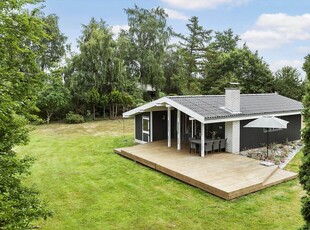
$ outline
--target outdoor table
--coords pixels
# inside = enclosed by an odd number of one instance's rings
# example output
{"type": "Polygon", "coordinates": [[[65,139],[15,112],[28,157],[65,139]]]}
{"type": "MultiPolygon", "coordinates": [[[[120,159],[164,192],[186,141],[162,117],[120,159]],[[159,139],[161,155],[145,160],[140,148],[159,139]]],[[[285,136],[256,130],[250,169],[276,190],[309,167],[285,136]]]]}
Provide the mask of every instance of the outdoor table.
{"type": "MultiPolygon", "coordinates": [[[[189,141],[191,143],[193,143],[199,146],[199,148],[198,148],[200,152],[201,144],[201,139],[194,139],[190,138],[189,141]]],[[[206,146],[206,141],[212,141],[215,139],[205,139],[205,144],[206,146]]]]}

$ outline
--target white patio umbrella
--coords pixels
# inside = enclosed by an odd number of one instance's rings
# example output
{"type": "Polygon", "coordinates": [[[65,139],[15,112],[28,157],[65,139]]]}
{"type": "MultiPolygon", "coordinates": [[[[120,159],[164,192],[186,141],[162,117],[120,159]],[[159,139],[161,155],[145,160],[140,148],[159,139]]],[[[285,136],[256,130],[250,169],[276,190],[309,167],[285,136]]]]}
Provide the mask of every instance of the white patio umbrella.
{"type": "Polygon", "coordinates": [[[279,118],[272,116],[262,116],[244,126],[246,128],[263,128],[267,130],[267,157],[268,159],[268,155],[269,135],[269,131],[271,128],[280,129],[286,129],[289,122],[279,118]]]}

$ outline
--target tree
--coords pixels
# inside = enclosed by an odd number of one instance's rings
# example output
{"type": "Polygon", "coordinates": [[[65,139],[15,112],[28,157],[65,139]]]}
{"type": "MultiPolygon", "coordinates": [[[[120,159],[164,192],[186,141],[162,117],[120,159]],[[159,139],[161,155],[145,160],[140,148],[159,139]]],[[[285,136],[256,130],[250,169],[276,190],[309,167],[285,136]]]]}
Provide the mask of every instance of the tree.
{"type": "Polygon", "coordinates": [[[179,95],[186,94],[190,94],[190,93],[192,89],[188,90],[186,73],[187,73],[185,66],[184,55],[183,57],[181,49],[179,46],[175,45],[171,46],[166,50],[164,60],[164,74],[166,82],[164,89],[165,94],[175,94],[179,95]]]}
{"type": "Polygon", "coordinates": [[[186,74],[188,79],[187,85],[188,91],[190,91],[191,85],[197,81],[197,78],[204,76],[204,65],[207,60],[207,54],[209,44],[212,38],[211,34],[213,30],[205,30],[199,23],[198,17],[195,16],[189,19],[189,23],[186,25],[189,33],[188,37],[180,34],[177,35],[182,40],[180,43],[185,61],[185,69],[187,70],[186,74]]]}
{"type": "Polygon", "coordinates": [[[79,39],[78,42],[80,53],[72,57],[71,61],[66,72],[66,84],[70,85],[71,93],[72,91],[74,101],[78,104],[86,104],[91,107],[93,114],[93,118],[95,118],[96,108],[99,103],[101,97],[108,94],[116,88],[121,88],[124,81],[125,69],[123,62],[119,57],[119,51],[117,47],[117,43],[113,40],[113,35],[110,29],[103,20],[96,21],[93,17],[88,25],[83,25],[82,35],[79,39]]]}
{"type": "Polygon", "coordinates": [[[110,99],[108,99],[111,106],[110,113],[110,117],[112,118],[116,118],[116,117],[118,113],[118,108],[120,104],[121,106],[122,102],[122,95],[119,91],[115,90],[114,90],[109,94],[108,98],[110,99]]]}
{"type": "Polygon", "coordinates": [[[60,67],[62,59],[65,55],[66,51],[65,43],[68,38],[60,31],[58,23],[59,18],[54,14],[46,16],[42,13],[39,16],[43,23],[43,28],[46,34],[46,37],[41,37],[40,42],[37,46],[37,44],[32,45],[32,48],[37,55],[36,59],[39,66],[41,70],[44,74],[42,74],[42,87],[38,94],[38,101],[37,105],[39,109],[45,113],[47,123],[49,124],[52,115],[57,112],[61,111],[68,103],[69,98],[68,91],[63,84],[61,76],[62,72],[60,67]]]}
{"type": "Polygon", "coordinates": [[[309,83],[310,75],[310,53],[305,57],[305,61],[302,69],[306,72],[306,79],[305,94],[303,100],[303,115],[304,127],[302,132],[302,136],[304,144],[303,153],[302,165],[300,167],[299,176],[300,182],[307,194],[302,198],[302,208],[301,212],[305,221],[304,229],[310,229],[310,81],[309,83]]]}
{"type": "Polygon", "coordinates": [[[0,2],[0,77],[0,168],[0,229],[28,229],[32,228],[31,222],[40,218],[47,218],[50,214],[46,207],[38,198],[37,193],[34,189],[26,187],[22,180],[27,175],[30,173],[29,168],[34,160],[28,157],[22,158],[16,156],[14,146],[28,143],[28,134],[29,130],[26,126],[33,110],[35,106],[37,91],[40,84],[40,76],[42,73],[36,62],[36,54],[32,49],[33,44],[39,45],[38,38],[46,36],[43,28],[44,24],[38,16],[39,9],[35,9],[30,12],[25,9],[26,4],[35,4],[39,2],[35,0],[8,0],[0,2]]]}
{"type": "Polygon", "coordinates": [[[42,71],[47,71],[47,72],[56,67],[57,68],[62,58],[64,57],[66,50],[65,44],[68,38],[60,31],[58,23],[59,19],[57,15],[52,14],[47,16],[41,15],[40,17],[44,23],[44,29],[47,36],[41,38],[40,45],[34,47],[36,53],[37,51],[37,61],[42,71]]]}
{"type": "Polygon", "coordinates": [[[212,87],[222,86],[221,93],[226,86],[224,82],[235,81],[240,83],[242,93],[268,93],[273,92],[274,82],[273,76],[271,72],[267,63],[263,59],[259,57],[257,52],[253,54],[245,44],[242,48],[237,48],[227,53],[221,52],[214,54],[212,61],[210,61],[206,67],[206,76],[203,82],[203,89],[204,93],[209,94],[212,92],[212,87]]]}
{"type": "Polygon", "coordinates": [[[304,84],[302,80],[301,81],[301,76],[298,70],[295,68],[289,66],[285,66],[279,70],[274,74],[275,78],[275,91],[284,96],[286,96],[296,100],[301,101],[304,91],[304,84]]]}
{"type": "Polygon", "coordinates": [[[46,121],[48,125],[53,114],[60,111],[64,109],[68,106],[70,98],[70,92],[65,86],[62,80],[62,78],[63,77],[59,76],[59,73],[55,72],[48,75],[49,77],[48,81],[45,82],[41,90],[39,91],[38,96],[38,100],[37,104],[38,108],[46,114],[46,121]]]}
{"type": "Polygon", "coordinates": [[[88,103],[90,103],[92,107],[93,119],[94,121],[96,118],[96,106],[99,104],[100,100],[100,95],[98,91],[94,88],[93,89],[87,92],[86,95],[86,101],[87,99],[88,103]]]}
{"type": "Polygon", "coordinates": [[[215,40],[210,44],[210,48],[217,51],[217,52],[221,52],[228,53],[232,51],[238,47],[238,42],[240,41],[240,37],[238,35],[234,35],[232,29],[228,29],[228,30],[221,32],[215,32],[215,36],[214,38],[215,40]]]}
{"type": "Polygon", "coordinates": [[[157,96],[159,95],[159,91],[163,88],[165,80],[164,78],[163,63],[164,53],[170,39],[172,32],[172,28],[168,27],[166,21],[167,15],[162,8],[157,8],[149,10],[140,8],[136,4],[134,8],[124,9],[128,17],[128,23],[129,27],[128,37],[131,43],[132,49],[131,56],[134,62],[136,62],[139,69],[140,75],[139,77],[140,83],[144,85],[149,84],[156,89],[157,96]]]}

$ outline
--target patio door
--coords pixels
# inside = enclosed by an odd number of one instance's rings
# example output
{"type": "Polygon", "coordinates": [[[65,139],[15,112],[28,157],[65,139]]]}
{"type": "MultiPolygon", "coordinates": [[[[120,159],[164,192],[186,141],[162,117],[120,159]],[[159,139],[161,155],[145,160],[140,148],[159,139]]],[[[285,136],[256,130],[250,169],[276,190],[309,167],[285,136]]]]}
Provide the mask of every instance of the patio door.
{"type": "Polygon", "coordinates": [[[148,141],[149,143],[150,131],[150,121],[148,116],[143,116],[142,119],[142,141],[147,143],[148,141]]]}

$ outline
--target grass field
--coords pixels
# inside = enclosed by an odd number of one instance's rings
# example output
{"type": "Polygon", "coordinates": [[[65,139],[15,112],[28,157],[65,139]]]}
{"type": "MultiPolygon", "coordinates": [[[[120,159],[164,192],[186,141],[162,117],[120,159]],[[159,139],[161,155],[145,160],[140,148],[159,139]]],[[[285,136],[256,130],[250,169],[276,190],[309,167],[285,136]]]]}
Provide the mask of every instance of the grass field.
{"type": "MultiPolygon", "coordinates": [[[[30,185],[35,185],[40,192],[42,199],[48,202],[50,208],[54,210],[54,217],[37,223],[42,229],[219,229],[296,229],[304,224],[300,212],[300,199],[303,193],[297,179],[240,198],[232,201],[226,201],[174,179],[124,158],[114,153],[113,148],[133,145],[133,120],[115,120],[113,121],[103,121],[74,125],[56,124],[37,126],[35,131],[31,132],[31,140],[29,145],[17,148],[20,155],[27,154],[36,157],[36,161],[32,168],[32,175],[25,181],[30,185]]],[[[285,168],[296,172],[300,163],[301,153],[285,168]]]]}

